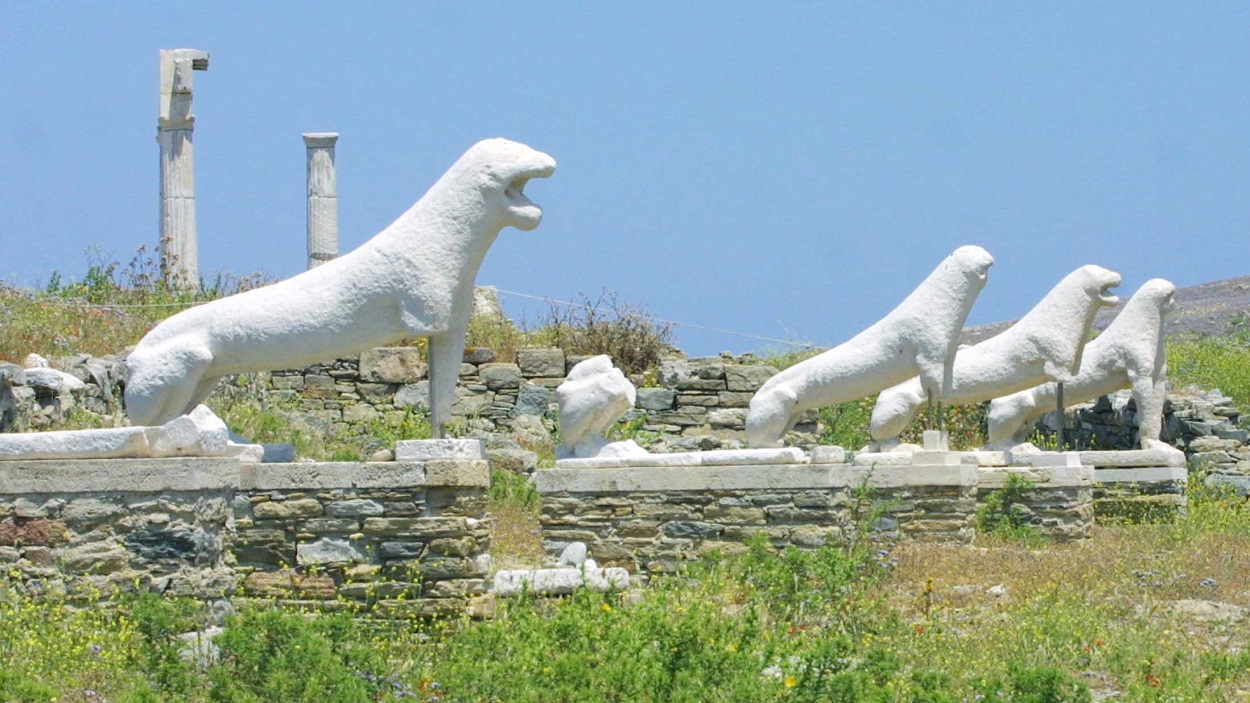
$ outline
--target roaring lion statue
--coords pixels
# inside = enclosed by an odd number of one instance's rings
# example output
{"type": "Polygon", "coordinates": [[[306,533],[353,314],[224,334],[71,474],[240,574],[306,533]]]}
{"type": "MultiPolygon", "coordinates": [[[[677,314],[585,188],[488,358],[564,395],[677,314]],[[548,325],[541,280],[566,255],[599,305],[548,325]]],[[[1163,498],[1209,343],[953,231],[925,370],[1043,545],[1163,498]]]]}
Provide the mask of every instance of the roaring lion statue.
{"type": "MultiPolygon", "coordinates": [[[[1086,345],[1080,371],[1076,377],[1064,383],[1064,400],[1066,405],[1086,402],[1127,387],[1131,388],[1139,420],[1139,432],[1143,448],[1151,448],[1151,442],[1159,442],[1166,389],[1166,357],[1164,351],[1164,318],[1174,307],[1175,286],[1171,282],[1157,278],[1146,282],[1136,291],[1110,325],[1096,338],[1086,345]]],[[[1058,388],[1054,382],[992,400],[988,416],[989,447],[996,449],[1010,448],[1024,443],[1035,422],[1048,412],[1056,410],[1058,388]]]]}
{"type": "MultiPolygon", "coordinates": [[[[942,400],[949,405],[976,403],[1019,391],[1049,381],[1071,381],[1080,369],[1082,355],[1095,315],[1100,307],[1117,303],[1119,299],[1108,290],[1121,284],[1120,274],[1088,264],[1067,275],[1031,310],[1017,323],[997,336],[957,352],[953,363],[951,391],[942,400]]],[[[914,378],[881,392],[870,420],[870,437],[886,449],[909,424],[918,410],[928,402],[928,395],[919,378],[914,378]]]]}
{"type": "Polygon", "coordinates": [[[440,436],[450,414],[472,306],[475,277],[487,251],[505,225],[529,231],[540,225],[542,210],[522,193],[528,179],[550,177],[557,166],[550,156],[504,138],[479,141],[458,159],[416,204],[383,231],[352,252],[286,280],[186,310],[160,323],[140,341],[129,357],[125,404],[133,425],[157,425],[190,411],[210,394],[222,376],[301,366],[412,338],[429,337],[431,421],[440,436]]]}
{"type": "Polygon", "coordinates": [[[769,379],[751,399],[746,422],[747,442],[753,447],[777,446],[803,411],[865,397],[918,373],[925,388],[940,396],[949,388],[951,365],[960,331],[973,304],[986,282],[987,273],[993,262],[992,256],[979,246],[963,246],[951,254],[901,303],[884,318],[841,345],[788,368],[769,379]]]}

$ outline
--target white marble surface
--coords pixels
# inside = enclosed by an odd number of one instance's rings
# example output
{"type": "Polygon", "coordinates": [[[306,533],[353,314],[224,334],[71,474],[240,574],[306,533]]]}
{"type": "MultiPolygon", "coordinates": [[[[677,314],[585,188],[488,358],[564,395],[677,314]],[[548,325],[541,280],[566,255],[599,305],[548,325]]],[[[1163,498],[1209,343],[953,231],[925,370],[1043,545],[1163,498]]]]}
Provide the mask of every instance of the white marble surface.
{"type": "MultiPolygon", "coordinates": [[[[1175,285],[1163,279],[1150,279],[1137,290],[1109,326],[1085,347],[1079,372],[1072,380],[1064,383],[1064,406],[1086,402],[1125,388],[1131,388],[1136,406],[1141,440],[1159,440],[1166,392],[1166,358],[1164,350],[1164,318],[1174,307],[1175,285]]],[[[1044,414],[1057,409],[1057,384],[1052,382],[992,400],[988,415],[989,446],[1012,446],[1026,441],[1034,425],[1044,414]]]]}
{"type": "MultiPolygon", "coordinates": [[[[1121,284],[1120,274],[1088,264],[1067,275],[1032,309],[1016,324],[993,338],[958,351],[952,368],[950,392],[942,398],[946,405],[959,405],[979,402],[1006,395],[1050,381],[1072,381],[1079,372],[1083,351],[1095,315],[1101,307],[1119,302],[1109,289],[1121,284]]],[[[875,442],[886,442],[898,437],[929,399],[921,378],[913,378],[881,392],[871,418],[870,435],[875,442]]]]}
{"type": "Polygon", "coordinates": [[[395,452],[395,462],[421,462],[433,460],[485,460],[487,457],[483,441],[479,439],[432,439],[428,440],[401,440],[396,443],[395,452]]]}
{"type": "Polygon", "coordinates": [[[747,442],[754,447],[778,446],[801,412],[864,397],[918,375],[924,388],[940,399],[949,387],[950,371],[959,336],[972,305],[985,284],[993,258],[981,247],[962,246],[945,259],[906,299],[882,319],[840,346],[787,368],[768,380],[751,399],[746,422],[747,442]]]}
{"type": "Polygon", "coordinates": [[[555,451],[559,459],[575,458],[642,456],[647,452],[631,440],[613,442],[606,439],[603,435],[635,405],[636,389],[620,370],[614,366],[609,355],[599,355],[581,361],[570,370],[565,380],[556,389],[562,443],[555,451]]]}
{"type": "Polygon", "coordinates": [[[112,428],[100,429],[0,434],[0,460],[127,458],[158,458],[184,456],[201,457],[228,456],[228,431],[224,423],[205,406],[199,406],[187,415],[180,416],[161,426],[112,428]]]}
{"type": "Polygon", "coordinates": [[[486,252],[504,226],[530,231],[539,225],[543,211],[522,194],[528,180],[552,175],[556,162],[548,155],[504,139],[490,139],[472,146],[409,211],[356,250],[287,280],[191,308],[161,322],[141,340],[127,360],[130,374],[126,390],[126,407],[134,424],[158,424],[184,413],[208,396],[222,376],[306,365],[413,338],[429,337],[431,420],[439,435],[448,420],[462,357],[473,296],[474,280],[486,252]]]}
{"type": "Polygon", "coordinates": [[[602,592],[610,590],[623,590],[629,587],[629,575],[626,569],[618,567],[607,568],[568,568],[525,570],[502,570],[496,573],[494,580],[494,594],[501,597],[516,596],[525,591],[538,595],[568,595],[581,588],[602,592]]]}

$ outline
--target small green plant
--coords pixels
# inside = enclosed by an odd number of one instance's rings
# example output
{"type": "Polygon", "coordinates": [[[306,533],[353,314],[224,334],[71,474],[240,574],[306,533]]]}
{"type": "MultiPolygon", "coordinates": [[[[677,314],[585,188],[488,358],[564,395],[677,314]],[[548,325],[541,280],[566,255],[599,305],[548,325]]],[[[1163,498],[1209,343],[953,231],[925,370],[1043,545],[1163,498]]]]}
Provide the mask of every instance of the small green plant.
{"type": "Polygon", "coordinates": [[[199,687],[198,676],[193,663],[180,653],[185,644],[177,638],[179,634],[197,629],[200,623],[195,602],[183,599],[165,599],[156,594],[145,593],[122,600],[134,620],[136,629],[144,639],[146,646],[141,649],[152,692],[157,700],[187,700],[199,687]]]}
{"type": "Polygon", "coordinates": [[[657,366],[662,358],[672,350],[674,326],[670,323],[656,319],[643,308],[619,301],[614,292],[604,290],[594,299],[580,293],[574,306],[560,306],[553,303],[548,313],[540,322],[540,327],[529,334],[529,343],[560,347],[567,354],[584,355],[607,354],[612,357],[614,364],[627,374],[643,374],[657,366]]]}
{"type": "Polygon", "coordinates": [[[1194,385],[1204,388],[1217,388],[1230,397],[1243,409],[1250,409],[1250,345],[1245,332],[1232,337],[1189,337],[1169,340],[1166,350],[1169,374],[1173,385],[1179,387],[1194,385]]]}
{"type": "Polygon", "coordinates": [[[1005,677],[994,677],[979,686],[979,696],[988,701],[1004,701],[1008,703],[1089,703],[1092,697],[1088,687],[1084,683],[1061,670],[1052,666],[1033,666],[1011,662],[1005,677]]]}
{"type": "Polygon", "coordinates": [[[365,703],[369,701],[390,700],[410,691],[402,682],[384,675],[386,670],[384,663],[375,651],[361,645],[357,624],[346,614],[332,614],[309,619],[298,614],[276,610],[245,611],[233,618],[226,630],[213,641],[220,649],[220,664],[209,671],[209,679],[212,685],[208,700],[223,703],[260,703],[270,701],[324,701],[328,703],[365,703]]]}
{"type": "Polygon", "coordinates": [[[868,432],[869,423],[876,396],[866,398],[820,409],[819,418],[821,432],[820,437],[820,444],[841,446],[850,449],[857,449],[866,445],[870,439],[868,432]]]}
{"type": "Polygon", "coordinates": [[[491,473],[491,483],[489,494],[492,503],[498,505],[504,504],[528,508],[535,506],[540,502],[540,495],[530,479],[525,476],[508,471],[494,470],[491,473]]]}
{"type": "Polygon", "coordinates": [[[1027,539],[1037,535],[1026,519],[1028,512],[1026,504],[1026,495],[1036,487],[1035,482],[1017,473],[1008,473],[1001,488],[991,491],[981,503],[976,512],[975,525],[978,533],[989,534],[1009,539],[1027,539]]]}
{"type": "Polygon", "coordinates": [[[609,428],[605,434],[605,438],[614,441],[634,440],[643,447],[648,447],[653,445],[661,439],[660,433],[642,429],[650,420],[646,415],[640,415],[631,419],[617,423],[609,428]]]}

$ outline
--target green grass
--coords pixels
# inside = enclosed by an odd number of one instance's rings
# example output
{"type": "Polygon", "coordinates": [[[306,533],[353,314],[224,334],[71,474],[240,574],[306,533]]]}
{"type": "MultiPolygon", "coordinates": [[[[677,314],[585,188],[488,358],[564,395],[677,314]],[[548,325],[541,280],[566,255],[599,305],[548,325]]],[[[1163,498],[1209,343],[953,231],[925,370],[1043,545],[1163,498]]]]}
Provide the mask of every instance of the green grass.
{"type": "Polygon", "coordinates": [[[1167,359],[1172,385],[1181,387],[1193,385],[1206,389],[1218,388],[1244,410],[1250,408],[1250,346],[1244,334],[1226,337],[1210,338],[1186,338],[1170,340],[1167,349],[1167,359]]]}
{"type": "MultiPolygon", "coordinates": [[[[738,557],[711,557],[683,574],[659,578],[640,591],[500,602],[493,619],[475,622],[453,618],[415,623],[378,621],[344,612],[313,617],[260,604],[244,607],[217,640],[222,656],[205,670],[178,656],[174,635],[204,624],[204,607],[190,601],[130,596],[82,609],[62,600],[0,591],[0,701],[464,701],[862,701],[897,702],[946,701],[1085,702],[1095,693],[1128,701],[1223,701],[1250,687],[1250,634],[1242,625],[1193,620],[1169,608],[1179,598],[1208,598],[1250,607],[1250,593],[1239,587],[1250,574],[1250,512],[1239,498],[1198,492],[1188,516],[1174,525],[1101,528],[1088,543],[1036,549],[1010,541],[987,540],[978,548],[911,543],[895,546],[862,541],[857,546],[775,552],[761,539],[738,557]],[[985,595],[994,584],[1004,584],[1006,596],[985,595]]],[[[519,478],[493,492],[495,505],[525,505],[527,492],[519,478]]]]}

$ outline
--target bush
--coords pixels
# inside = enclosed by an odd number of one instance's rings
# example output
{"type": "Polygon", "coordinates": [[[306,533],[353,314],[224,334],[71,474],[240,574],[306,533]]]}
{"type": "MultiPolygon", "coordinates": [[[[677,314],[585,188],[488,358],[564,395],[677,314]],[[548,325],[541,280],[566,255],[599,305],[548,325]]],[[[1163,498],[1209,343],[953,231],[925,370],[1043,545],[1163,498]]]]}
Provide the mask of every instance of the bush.
{"type": "Polygon", "coordinates": [[[220,647],[220,664],[209,671],[212,687],[208,700],[223,703],[267,703],[271,701],[317,701],[321,703],[366,703],[412,693],[395,678],[383,675],[384,667],[378,652],[363,646],[358,626],[345,614],[324,615],[310,620],[298,614],[274,610],[245,611],[233,618],[224,632],[213,641],[220,647]]]}
{"type": "Polygon", "coordinates": [[[619,302],[614,292],[606,291],[593,300],[584,294],[579,294],[577,307],[565,307],[552,304],[550,311],[542,321],[539,329],[530,334],[530,342],[558,347],[571,355],[588,355],[607,354],[611,356],[616,366],[627,374],[642,374],[658,365],[663,356],[672,350],[673,327],[671,323],[658,321],[641,307],[619,302]]]}
{"type": "Polygon", "coordinates": [[[1022,509],[1026,494],[1035,488],[1035,483],[1022,475],[1009,472],[1002,487],[990,492],[977,509],[975,520],[976,531],[982,534],[990,534],[1010,538],[1018,538],[1027,537],[1033,534],[1032,528],[1022,517],[1022,509]]]}

